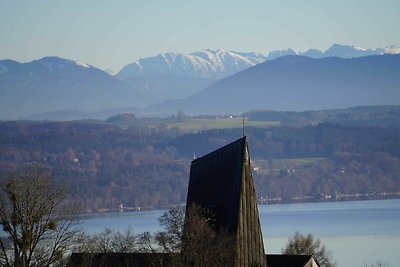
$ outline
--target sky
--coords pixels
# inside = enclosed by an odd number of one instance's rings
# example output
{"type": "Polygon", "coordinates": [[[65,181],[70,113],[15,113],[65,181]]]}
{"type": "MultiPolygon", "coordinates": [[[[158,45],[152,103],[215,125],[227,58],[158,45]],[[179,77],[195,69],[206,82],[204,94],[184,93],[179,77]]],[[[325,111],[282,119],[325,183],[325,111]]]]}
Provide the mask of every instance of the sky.
{"type": "Polygon", "coordinates": [[[21,62],[27,62],[47,56],[57,56],[83,62],[102,69],[107,69],[117,72],[124,66],[140,58],[152,56],[167,52],[187,53],[204,49],[222,49],[245,52],[256,52],[267,54],[271,51],[291,48],[298,51],[304,51],[310,48],[325,50],[334,43],[354,45],[359,47],[370,48],[384,47],[390,45],[400,46],[400,1],[394,0],[250,0],[118,0],[111,1],[101,0],[30,0],[24,1],[0,0],[0,59],[11,59],[21,62]]]}

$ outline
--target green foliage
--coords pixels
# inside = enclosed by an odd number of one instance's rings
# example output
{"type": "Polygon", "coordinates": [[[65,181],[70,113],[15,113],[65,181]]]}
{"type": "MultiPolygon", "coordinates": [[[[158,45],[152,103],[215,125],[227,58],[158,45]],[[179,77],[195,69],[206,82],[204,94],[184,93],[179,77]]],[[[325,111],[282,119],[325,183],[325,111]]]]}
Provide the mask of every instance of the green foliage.
{"type": "Polygon", "coordinates": [[[111,117],[106,120],[105,122],[110,123],[118,124],[120,125],[129,124],[133,123],[137,121],[137,119],[135,115],[131,113],[126,113],[122,114],[119,114],[111,117]]]}
{"type": "Polygon", "coordinates": [[[173,208],[166,212],[159,218],[160,225],[165,229],[163,231],[156,233],[155,238],[160,247],[166,252],[171,252],[175,253],[180,252],[181,246],[181,242],[183,235],[183,229],[185,217],[185,210],[182,208],[173,208]]]}
{"type": "Polygon", "coordinates": [[[50,230],[55,231],[57,228],[57,222],[54,220],[52,220],[50,221],[44,226],[50,230]]]}

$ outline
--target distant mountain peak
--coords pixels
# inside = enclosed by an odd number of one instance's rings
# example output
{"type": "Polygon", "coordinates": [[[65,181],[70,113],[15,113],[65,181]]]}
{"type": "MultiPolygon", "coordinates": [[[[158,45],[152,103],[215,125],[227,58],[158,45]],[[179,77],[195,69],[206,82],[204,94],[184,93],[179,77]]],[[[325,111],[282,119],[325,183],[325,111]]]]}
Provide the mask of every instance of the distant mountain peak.
{"type": "Polygon", "coordinates": [[[365,48],[352,45],[342,44],[334,43],[326,50],[333,49],[351,49],[361,51],[374,50],[376,49],[367,49],[365,48]]]}
{"type": "Polygon", "coordinates": [[[217,79],[225,77],[255,65],[264,61],[265,57],[261,54],[253,53],[242,53],[219,49],[214,50],[210,49],[206,49],[187,54],[169,52],[160,54],[154,57],[142,58],[124,67],[121,71],[116,74],[116,78],[123,80],[128,80],[137,77],[148,76],[157,77],[165,75],[171,75],[198,78],[208,78],[217,79]]]}
{"type": "Polygon", "coordinates": [[[272,51],[269,53],[267,58],[268,60],[272,60],[283,56],[292,55],[298,55],[299,53],[290,48],[287,49],[272,51]]]}
{"type": "Polygon", "coordinates": [[[67,66],[75,66],[83,68],[91,68],[91,66],[87,64],[81,62],[63,58],[56,56],[47,56],[49,57],[44,57],[40,59],[32,61],[31,63],[35,64],[35,63],[39,64],[44,67],[45,67],[50,70],[52,70],[66,67],[67,66]]]}
{"type": "Polygon", "coordinates": [[[388,46],[384,48],[385,53],[392,54],[400,54],[400,47],[397,47],[393,45],[389,46],[388,46]]]}
{"type": "Polygon", "coordinates": [[[323,57],[337,57],[348,58],[365,56],[376,55],[384,54],[384,49],[380,48],[374,49],[368,49],[351,45],[344,45],[335,43],[330,47],[323,53],[323,57]]]}
{"type": "Polygon", "coordinates": [[[372,55],[393,54],[400,54],[400,47],[393,46],[389,46],[384,48],[369,49],[357,46],[344,44],[333,43],[327,50],[323,51],[316,49],[309,49],[304,52],[299,52],[292,49],[286,49],[282,50],[272,51],[268,54],[267,60],[271,60],[275,59],[279,57],[290,55],[301,55],[314,58],[333,57],[348,58],[368,56],[372,55]]]}
{"type": "Polygon", "coordinates": [[[349,49],[353,50],[366,51],[367,49],[359,47],[353,46],[355,45],[351,45],[343,44],[334,43],[324,52],[330,51],[328,50],[341,49],[349,49]]]}
{"type": "Polygon", "coordinates": [[[400,81],[399,71],[400,67],[400,55],[377,55],[354,58],[345,58],[334,57],[317,59],[299,55],[290,55],[273,60],[269,60],[254,67],[224,79],[188,97],[179,100],[167,102],[151,108],[163,114],[176,110],[182,110],[188,114],[223,114],[238,113],[256,109],[283,110],[310,110],[342,108],[358,105],[399,105],[400,93],[397,89],[400,81]]]}
{"type": "Polygon", "coordinates": [[[0,90],[1,95],[0,99],[1,113],[0,119],[7,118],[16,118],[23,116],[60,110],[78,110],[87,111],[133,105],[135,100],[139,103],[134,96],[129,87],[102,71],[89,65],[72,60],[58,57],[45,57],[40,59],[25,63],[14,62],[9,60],[0,61],[0,70],[3,74],[0,77],[0,90]]]}
{"type": "Polygon", "coordinates": [[[290,48],[270,52],[266,57],[262,53],[250,52],[240,52],[221,49],[206,49],[193,52],[189,54],[170,52],[163,53],[153,57],[142,58],[126,66],[114,76],[118,79],[123,81],[143,77],[158,77],[166,75],[178,76],[196,78],[203,78],[220,79],[231,75],[268,60],[272,60],[283,56],[292,55],[301,55],[314,58],[331,57],[335,57],[348,58],[364,56],[385,54],[386,53],[396,54],[400,53],[400,48],[395,46],[391,46],[384,48],[368,49],[352,45],[333,43],[325,52],[315,49],[310,49],[304,52],[296,51],[290,48]]]}

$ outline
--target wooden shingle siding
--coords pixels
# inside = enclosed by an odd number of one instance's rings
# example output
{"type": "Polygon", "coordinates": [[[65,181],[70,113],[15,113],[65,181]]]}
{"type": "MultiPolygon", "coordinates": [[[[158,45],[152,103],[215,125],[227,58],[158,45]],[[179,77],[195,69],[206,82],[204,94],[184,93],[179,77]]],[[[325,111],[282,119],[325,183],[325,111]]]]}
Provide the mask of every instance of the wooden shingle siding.
{"type": "Polygon", "coordinates": [[[194,204],[213,211],[216,219],[217,232],[223,231],[227,231],[236,237],[234,266],[249,267],[255,263],[261,266],[267,266],[265,256],[261,228],[260,224],[253,178],[251,172],[250,160],[246,136],[234,142],[200,158],[193,160],[191,166],[190,177],[187,201],[187,208],[194,204]]]}

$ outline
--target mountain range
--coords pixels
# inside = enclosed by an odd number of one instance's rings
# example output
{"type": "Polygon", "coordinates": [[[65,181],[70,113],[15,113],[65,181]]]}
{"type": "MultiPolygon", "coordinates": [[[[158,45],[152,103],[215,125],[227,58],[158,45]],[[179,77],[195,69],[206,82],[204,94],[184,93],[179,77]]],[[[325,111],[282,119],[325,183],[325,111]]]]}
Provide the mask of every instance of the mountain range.
{"type": "Polygon", "coordinates": [[[160,54],[153,57],[139,59],[139,60],[125,66],[114,76],[121,81],[128,81],[143,77],[154,78],[162,76],[171,76],[197,78],[216,79],[221,79],[268,60],[272,60],[283,56],[292,55],[300,55],[315,58],[334,57],[347,58],[387,54],[400,54],[400,48],[392,46],[384,48],[370,49],[366,49],[348,45],[334,44],[324,52],[317,49],[310,49],[304,52],[300,52],[289,48],[289,49],[273,51],[266,55],[252,52],[248,53],[228,51],[220,49],[214,50],[208,49],[191,53],[192,54],[170,53],[160,54]]]}
{"type": "Polygon", "coordinates": [[[270,60],[275,59],[279,57],[290,55],[298,55],[316,58],[332,57],[349,58],[368,56],[374,55],[393,54],[400,54],[400,48],[395,46],[389,46],[384,48],[368,49],[357,47],[350,45],[334,44],[326,50],[322,51],[317,49],[310,49],[304,52],[296,51],[292,49],[280,50],[270,52],[266,58],[266,60],[270,60]]]}
{"type": "Polygon", "coordinates": [[[44,112],[64,110],[82,110],[89,111],[98,110],[106,108],[117,108],[123,106],[135,105],[136,98],[130,87],[101,70],[89,65],[74,61],[57,57],[47,57],[27,63],[20,63],[10,60],[4,60],[0,61],[0,107],[1,115],[0,119],[12,119],[44,112]]]}
{"type": "Polygon", "coordinates": [[[192,94],[199,90],[204,88],[220,79],[241,71],[265,61],[266,57],[261,54],[255,53],[246,53],[227,51],[219,49],[214,51],[209,49],[188,54],[168,53],[162,54],[152,57],[140,59],[126,66],[114,76],[117,78],[132,87],[134,89],[149,95],[151,100],[143,104],[150,104],[168,99],[175,99],[184,97],[192,94]]]}
{"type": "MultiPolygon", "coordinates": [[[[297,52],[291,49],[270,52],[267,56],[257,53],[246,53],[221,50],[206,50],[194,52],[190,54],[166,53],[153,57],[141,59],[126,66],[114,76],[93,66],[72,60],[55,57],[47,57],[27,63],[21,63],[11,60],[0,60],[0,119],[11,119],[27,117],[33,114],[40,114],[36,118],[56,118],[68,112],[68,118],[102,117],[101,113],[110,115],[111,110],[137,110],[132,107],[143,108],[152,104],[154,108],[146,109],[142,112],[167,112],[172,107],[164,108],[180,101],[167,104],[154,106],[154,104],[170,99],[190,98],[195,93],[197,98],[204,87],[206,92],[216,88],[227,79],[265,63],[274,61],[286,55],[305,56],[317,59],[328,57],[350,58],[363,56],[378,55],[388,53],[395,54],[400,53],[400,48],[392,47],[373,49],[363,49],[350,46],[334,44],[324,52],[315,49],[311,49],[305,52],[297,52]]],[[[253,86],[254,81],[248,81],[248,87],[253,86]]],[[[224,93],[229,94],[229,90],[224,93]]]]}
{"type": "Polygon", "coordinates": [[[252,52],[248,53],[229,51],[220,49],[214,50],[209,49],[188,54],[174,53],[168,53],[162,54],[152,57],[140,59],[122,68],[114,77],[128,84],[138,92],[142,92],[149,97],[143,101],[143,106],[168,99],[179,99],[190,95],[212,84],[218,80],[229,76],[266,61],[289,55],[301,55],[314,58],[335,57],[348,58],[375,55],[379,55],[387,53],[394,54],[400,53],[400,48],[394,46],[390,47],[373,49],[365,49],[348,45],[334,44],[324,52],[316,49],[310,49],[304,52],[299,52],[292,49],[273,51],[266,55],[252,52]]]}
{"type": "Polygon", "coordinates": [[[298,55],[282,57],[259,64],[253,67],[221,80],[210,86],[190,96],[180,100],[170,101],[150,107],[150,111],[162,114],[181,110],[188,114],[232,114],[258,109],[289,111],[317,110],[349,107],[361,105],[400,104],[400,55],[392,55],[386,54],[355,58],[341,58],[333,57],[317,59],[298,55]]]}

